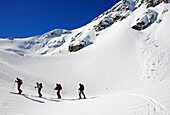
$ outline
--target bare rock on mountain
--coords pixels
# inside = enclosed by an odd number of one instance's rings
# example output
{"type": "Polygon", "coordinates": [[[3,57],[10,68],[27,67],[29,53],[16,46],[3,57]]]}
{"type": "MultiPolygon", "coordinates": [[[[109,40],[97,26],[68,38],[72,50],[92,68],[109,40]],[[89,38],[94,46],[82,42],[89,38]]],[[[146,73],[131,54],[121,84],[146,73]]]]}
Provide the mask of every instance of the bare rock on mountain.
{"type": "Polygon", "coordinates": [[[150,26],[152,24],[157,20],[158,13],[154,12],[156,11],[148,10],[148,12],[144,13],[142,17],[137,19],[137,23],[133,26],[131,27],[134,29],[139,30],[143,30],[150,26]]]}
{"type": "Polygon", "coordinates": [[[131,14],[131,12],[135,10],[136,9],[135,6],[135,2],[131,0],[123,0],[121,1],[112,7],[112,8],[105,12],[101,15],[98,17],[94,19],[94,21],[99,19],[100,20],[99,23],[94,26],[95,31],[100,31],[119,21],[121,21],[131,14]]]}
{"type": "Polygon", "coordinates": [[[70,52],[75,52],[85,47],[85,46],[81,44],[79,45],[71,46],[70,44],[69,49],[70,52]]]}
{"type": "Polygon", "coordinates": [[[139,8],[142,4],[146,3],[144,4],[147,4],[147,8],[152,7],[154,7],[158,5],[163,2],[166,3],[170,3],[170,0],[136,0],[136,2],[139,8]]]}
{"type": "Polygon", "coordinates": [[[83,37],[79,39],[74,39],[74,42],[73,40],[69,46],[69,51],[71,52],[75,52],[93,43],[91,40],[91,36],[89,35],[85,36],[87,37],[83,37]]]}

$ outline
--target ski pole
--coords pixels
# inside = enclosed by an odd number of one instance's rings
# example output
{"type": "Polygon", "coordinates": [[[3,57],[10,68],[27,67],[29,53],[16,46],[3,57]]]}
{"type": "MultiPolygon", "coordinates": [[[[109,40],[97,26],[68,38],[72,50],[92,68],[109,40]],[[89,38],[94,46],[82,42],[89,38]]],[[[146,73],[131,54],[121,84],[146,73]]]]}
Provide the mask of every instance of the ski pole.
{"type": "Polygon", "coordinates": [[[52,95],[54,95],[55,90],[53,90],[52,95]]]}
{"type": "Polygon", "coordinates": [[[15,81],[12,88],[12,93],[15,86],[15,81]]]}

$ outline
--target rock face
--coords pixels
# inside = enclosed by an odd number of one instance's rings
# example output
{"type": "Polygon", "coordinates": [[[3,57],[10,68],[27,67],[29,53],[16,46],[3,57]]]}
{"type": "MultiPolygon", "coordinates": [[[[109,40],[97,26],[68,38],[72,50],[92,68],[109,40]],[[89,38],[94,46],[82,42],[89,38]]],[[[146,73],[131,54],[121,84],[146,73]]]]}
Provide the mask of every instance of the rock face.
{"type": "Polygon", "coordinates": [[[158,5],[163,2],[165,3],[169,3],[170,1],[170,0],[144,0],[148,3],[148,7],[152,6],[153,7],[157,6],[158,5]]]}
{"type": "Polygon", "coordinates": [[[75,52],[83,48],[85,46],[81,44],[79,45],[71,46],[70,44],[69,49],[70,52],[75,52]]]}
{"type": "MultiPolygon", "coordinates": [[[[89,33],[90,34],[86,36],[82,36],[87,33],[79,32],[81,33],[79,33],[73,38],[72,39],[72,40],[69,46],[69,51],[71,52],[75,52],[93,43],[92,37],[93,38],[95,37],[93,35],[89,33]]],[[[93,33],[92,31],[91,33],[93,33]]]]}
{"type": "Polygon", "coordinates": [[[133,29],[140,30],[146,29],[148,27],[157,20],[158,13],[154,12],[156,11],[149,10],[145,13],[144,13],[142,17],[137,19],[137,23],[133,26],[132,27],[133,29]]]}
{"type": "Polygon", "coordinates": [[[94,21],[99,19],[103,19],[101,20],[100,20],[98,24],[94,26],[95,31],[97,31],[97,32],[102,30],[119,21],[121,21],[131,14],[132,11],[135,10],[135,2],[133,1],[127,0],[123,0],[121,1],[114,6],[112,8],[105,12],[101,15],[98,17],[94,19],[94,21]]]}
{"type": "Polygon", "coordinates": [[[100,21],[98,25],[94,26],[94,28],[96,31],[100,31],[106,28],[107,27],[108,27],[118,21],[120,21],[127,17],[128,16],[124,16],[117,14],[118,15],[114,15],[114,17],[106,17],[104,20],[100,21]]]}
{"type": "Polygon", "coordinates": [[[158,5],[163,2],[166,3],[170,3],[170,0],[136,0],[137,4],[138,2],[138,7],[140,7],[142,5],[140,4],[147,3],[147,8],[150,7],[154,7],[158,5]]]}

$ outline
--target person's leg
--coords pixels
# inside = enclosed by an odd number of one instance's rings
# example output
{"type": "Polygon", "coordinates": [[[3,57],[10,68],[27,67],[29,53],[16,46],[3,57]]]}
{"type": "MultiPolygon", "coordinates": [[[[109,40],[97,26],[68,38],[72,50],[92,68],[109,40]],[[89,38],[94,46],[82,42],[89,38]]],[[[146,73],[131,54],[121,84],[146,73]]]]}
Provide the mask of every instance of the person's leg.
{"type": "Polygon", "coordinates": [[[40,89],[40,97],[42,97],[41,88],[40,89]]]}
{"type": "Polygon", "coordinates": [[[20,90],[21,84],[18,84],[18,89],[19,93],[17,94],[21,94],[22,92],[21,88],[20,90]]]}
{"type": "Polygon", "coordinates": [[[82,92],[82,93],[84,97],[85,100],[86,98],[86,97],[83,91],[82,92]]]}
{"type": "Polygon", "coordinates": [[[59,98],[61,98],[60,89],[59,91],[59,98]]]}
{"type": "Polygon", "coordinates": [[[39,97],[42,97],[41,90],[41,88],[39,88],[38,91],[39,97]]]}
{"type": "Polygon", "coordinates": [[[57,90],[57,95],[59,98],[59,92],[57,90]]]}
{"type": "Polygon", "coordinates": [[[59,89],[57,92],[58,99],[59,98],[60,99],[61,98],[60,91],[59,89]]]}
{"type": "Polygon", "coordinates": [[[79,99],[82,99],[81,96],[82,91],[79,91],[79,99]]]}

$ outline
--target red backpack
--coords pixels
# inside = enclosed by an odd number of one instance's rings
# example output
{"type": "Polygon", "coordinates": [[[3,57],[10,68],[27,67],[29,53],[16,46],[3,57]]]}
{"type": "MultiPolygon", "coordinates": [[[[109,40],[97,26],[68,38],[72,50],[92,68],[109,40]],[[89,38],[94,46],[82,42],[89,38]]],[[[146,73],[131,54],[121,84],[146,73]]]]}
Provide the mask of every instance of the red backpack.
{"type": "Polygon", "coordinates": [[[23,84],[23,82],[24,81],[20,80],[20,83],[23,84]]]}

